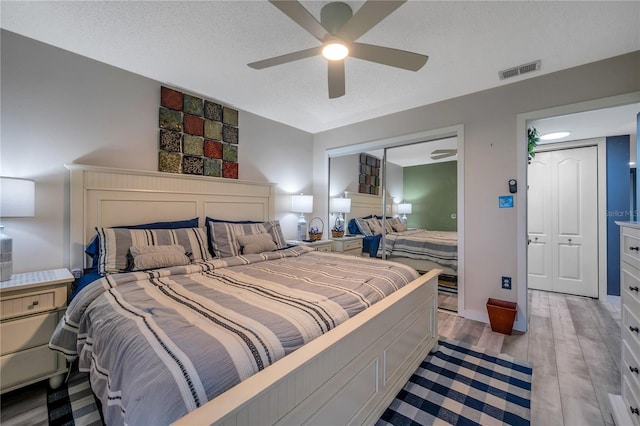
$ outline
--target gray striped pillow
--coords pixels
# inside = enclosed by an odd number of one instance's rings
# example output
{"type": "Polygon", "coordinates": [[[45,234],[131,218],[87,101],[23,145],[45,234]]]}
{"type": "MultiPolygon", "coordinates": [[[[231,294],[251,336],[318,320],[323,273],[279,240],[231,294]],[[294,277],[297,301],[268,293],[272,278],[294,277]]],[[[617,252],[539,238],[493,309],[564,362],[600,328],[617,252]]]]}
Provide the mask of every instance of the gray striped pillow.
{"type": "Polygon", "coordinates": [[[373,234],[369,226],[366,221],[366,219],[360,218],[354,218],[356,225],[360,231],[360,233],[366,236],[372,236],[373,234]]]}
{"type": "Polygon", "coordinates": [[[209,222],[210,232],[213,242],[214,258],[220,258],[238,256],[241,252],[241,246],[237,238],[238,235],[248,235],[266,233],[267,231],[265,227],[262,223],[252,224],[243,224],[223,222],[209,222]]]}
{"type": "Polygon", "coordinates": [[[274,220],[272,221],[262,223],[269,234],[270,234],[273,240],[276,245],[277,249],[281,249],[287,247],[287,243],[282,232],[281,227],[278,220],[274,220]]]}
{"type": "Polygon", "coordinates": [[[99,246],[98,271],[102,274],[123,272],[127,270],[129,249],[133,246],[181,245],[191,256],[192,262],[197,262],[210,260],[211,256],[208,251],[205,229],[197,228],[165,229],[137,229],[115,228],[96,228],[98,234],[99,246]]]}

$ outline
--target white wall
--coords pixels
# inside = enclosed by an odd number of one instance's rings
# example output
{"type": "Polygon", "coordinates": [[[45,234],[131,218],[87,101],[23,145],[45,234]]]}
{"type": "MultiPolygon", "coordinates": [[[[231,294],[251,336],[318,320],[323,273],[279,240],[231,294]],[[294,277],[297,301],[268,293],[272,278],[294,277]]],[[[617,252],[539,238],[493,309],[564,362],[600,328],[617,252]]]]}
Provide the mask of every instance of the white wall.
{"type": "MultiPolygon", "coordinates": [[[[526,203],[525,185],[521,182],[516,200],[517,209],[499,209],[497,197],[508,193],[507,181],[516,176],[517,161],[526,162],[526,158],[517,158],[517,114],[537,110],[632,92],[640,90],[640,51],[630,54],[514,83],[328,131],[314,135],[314,164],[322,164],[329,149],[388,139],[460,125],[464,126],[464,155],[465,281],[463,314],[472,318],[487,320],[485,304],[488,297],[515,301],[519,292],[525,292],[526,282],[516,279],[526,274],[517,267],[517,215],[523,214],[526,203]],[[502,275],[514,277],[515,290],[502,290],[500,284],[502,275]]],[[[319,194],[326,186],[326,175],[321,167],[314,169],[314,193],[319,194]]],[[[519,318],[527,312],[520,310],[519,318]]]]}
{"type": "MultiPolygon", "coordinates": [[[[14,272],[69,266],[69,204],[68,173],[63,164],[74,163],[142,170],[157,170],[158,146],[158,112],[160,97],[160,83],[3,30],[1,34],[1,109],[0,175],[29,178],[36,180],[36,217],[30,218],[2,219],[6,233],[13,236],[14,272]]],[[[290,212],[290,193],[304,191],[311,194],[312,134],[241,111],[239,118],[239,179],[277,182],[276,218],[281,220],[286,238],[295,237],[296,216],[290,212]]],[[[215,100],[215,93],[200,95],[215,100]]]]}

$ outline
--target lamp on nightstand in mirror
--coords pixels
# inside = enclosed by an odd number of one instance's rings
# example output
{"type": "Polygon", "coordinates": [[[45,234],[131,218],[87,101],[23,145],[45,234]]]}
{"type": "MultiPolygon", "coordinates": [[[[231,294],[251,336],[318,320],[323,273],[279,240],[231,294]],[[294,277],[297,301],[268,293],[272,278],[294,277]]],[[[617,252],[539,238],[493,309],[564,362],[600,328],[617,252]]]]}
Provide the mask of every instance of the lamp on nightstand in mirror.
{"type": "Polygon", "coordinates": [[[331,198],[330,209],[331,213],[339,215],[336,218],[334,226],[332,230],[332,237],[340,237],[344,236],[345,228],[345,218],[343,217],[343,213],[349,213],[351,206],[351,199],[347,198],[331,198]]]}
{"type": "Polygon", "coordinates": [[[408,203],[402,203],[398,204],[398,214],[402,214],[401,220],[404,225],[408,224],[407,223],[407,218],[406,214],[411,214],[412,212],[412,204],[408,203]]]}
{"type": "MultiPolygon", "coordinates": [[[[0,177],[0,218],[34,217],[35,184],[33,180],[5,177],[0,177]]],[[[0,224],[0,281],[7,281],[11,279],[13,273],[12,262],[12,238],[4,233],[4,226],[0,224]]]]}

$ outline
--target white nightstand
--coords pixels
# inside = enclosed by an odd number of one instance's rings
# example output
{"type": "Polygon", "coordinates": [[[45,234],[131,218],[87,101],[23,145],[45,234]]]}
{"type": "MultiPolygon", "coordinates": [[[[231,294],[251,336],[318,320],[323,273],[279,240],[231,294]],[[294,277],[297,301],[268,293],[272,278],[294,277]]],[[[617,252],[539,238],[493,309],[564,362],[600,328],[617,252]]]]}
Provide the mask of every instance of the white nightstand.
{"type": "Polygon", "coordinates": [[[332,242],[332,252],[339,252],[344,254],[357,256],[361,256],[362,252],[363,243],[364,235],[351,235],[337,238],[331,238],[332,242]]]}
{"type": "Polygon", "coordinates": [[[14,274],[11,280],[0,283],[0,393],[4,393],[47,378],[52,388],[60,387],[67,369],[66,360],[62,354],[49,349],[48,343],[55,328],[66,308],[69,284],[75,279],[67,269],[55,269],[28,273],[14,274]]]}
{"type": "Polygon", "coordinates": [[[320,240],[309,242],[305,241],[293,240],[288,240],[287,243],[294,245],[303,245],[313,247],[318,251],[323,252],[331,252],[332,244],[332,240],[320,240]]]}

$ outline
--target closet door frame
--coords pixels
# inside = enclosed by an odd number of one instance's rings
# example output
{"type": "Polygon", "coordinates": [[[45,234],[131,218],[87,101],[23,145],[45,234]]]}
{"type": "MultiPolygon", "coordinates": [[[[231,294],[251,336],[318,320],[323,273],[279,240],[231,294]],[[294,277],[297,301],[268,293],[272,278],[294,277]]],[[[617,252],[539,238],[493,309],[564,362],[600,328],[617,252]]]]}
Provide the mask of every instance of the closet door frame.
{"type": "Polygon", "coordinates": [[[597,202],[598,218],[598,298],[602,300],[606,299],[607,283],[606,273],[607,269],[607,228],[606,205],[607,194],[606,177],[606,137],[597,138],[566,142],[537,145],[536,152],[543,152],[593,146],[597,147],[598,188],[598,198],[597,202]]]}
{"type": "MultiPolygon", "coordinates": [[[[453,137],[457,137],[458,158],[457,173],[457,214],[458,248],[458,315],[466,318],[482,320],[471,312],[467,312],[465,306],[465,282],[464,241],[465,237],[464,232],[465,215],[464,194],[464,150],[465,140],[464,125],[460,124],[448,127],[425,131],[413,134],[403,135],[390,138],[374,140],[369,142],[330,149],[325,152],[327,172],[330,177],[329,164],[329,158],[386,148],[390,148],[422,142],[426,142],[453,137]]],[[[329,212],[327,211],[326,216],[328,221],[329,212]]],[[[327,196],[327,208],[329,202],[327,196]]],[[[383,197],[387,195],[384,191],[383,197]]]]}

